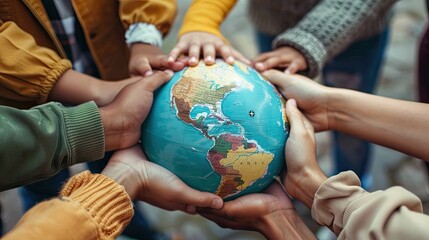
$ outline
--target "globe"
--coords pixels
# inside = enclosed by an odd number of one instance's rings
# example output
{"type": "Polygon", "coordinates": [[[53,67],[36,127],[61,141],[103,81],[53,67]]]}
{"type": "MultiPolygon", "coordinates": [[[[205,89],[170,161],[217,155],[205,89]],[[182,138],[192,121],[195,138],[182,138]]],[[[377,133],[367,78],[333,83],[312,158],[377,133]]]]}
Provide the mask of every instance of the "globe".
{"type": "Polygon", "coordinates": [[[187,67],[180,71],[175,73],[171,80],[155,92],[153,106],[141,129],[141,141],[142,147],[149,160],[164,167],[176,175],[189,186],[197,190],[215,193],[227,201],[243,195],[262,191],[277,177],[284,167],[284,146],[289,134],[289,127],[285,113],[284,100],[272,85],[267,81],[254,69],[240,62],[230,65],[217,58],[216,63],[207,67],[202,61],[196,67],[187,67]]]}

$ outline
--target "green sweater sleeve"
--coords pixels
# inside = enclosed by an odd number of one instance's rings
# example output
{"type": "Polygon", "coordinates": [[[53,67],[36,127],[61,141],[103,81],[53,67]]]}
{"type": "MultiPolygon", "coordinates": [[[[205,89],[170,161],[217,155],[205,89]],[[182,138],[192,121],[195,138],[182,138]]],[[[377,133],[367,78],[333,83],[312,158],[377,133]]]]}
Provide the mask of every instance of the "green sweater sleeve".
{"type": "Polygon", "coordinates": [[[75,164],[100,159],[104,156],[104,133],[100,114],[95,102],[85,103],[75,107],[65,107],[58,103],[51,102],[28,110],[21,110],[0,105],[0,191],[26,184],[52,176],[62,169],[75,164]]]}

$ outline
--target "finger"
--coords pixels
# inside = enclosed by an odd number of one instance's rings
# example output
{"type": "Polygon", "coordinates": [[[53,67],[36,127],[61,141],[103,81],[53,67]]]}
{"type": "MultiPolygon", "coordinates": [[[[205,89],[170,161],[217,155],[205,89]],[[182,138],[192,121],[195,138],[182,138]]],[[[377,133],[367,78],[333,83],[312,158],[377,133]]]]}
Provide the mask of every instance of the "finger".
{"type": "Polygon", "coordinates": [[[280,88],[285,86],[293,81],[293,79],[291,76],[284,73],[280,71],[272,69],[262,72],[262,76],[263,76],[269,81],[273,84],[280,88]]]}
{"type": "Polygon", "coordinates": [[[210,65],[214,64],[215,60],[216,50],[214,45],[210,43],[211,44],[205,44],[203,47],[203,49],[204,61],[206,65],[210,65]]]}
{"type": "Polygon", "coordinates": [[[253,62],[262,62],[267,60],[267,59],[276,55],[274,52],[270,51],[271,52],[267,52],[259,54],[258,56],[253,59],[253,62]]]}
{"type": "Polygon", "coordinates": [[[164,84],[170,80],[173,75],[173,72],[170,70],[166,70],[164,71],[158,71],[153,74],[152,75],[145,78],[146,79],[145,84],[145,89],[152,92],[154,91],[164,84]]]}
{"type": "Polygon", "coordinates": [[[179,42],[174,48],[170,51],[168,59],[168,62],[173,62],[177,59],[178,59],[181,54],[185,53],[188,47],[188,45],[184,43],[179,42]]]}
{"type": "Polygon", "coordinates": [[[289,65],[291,60],[289,59],[285,59],[284,57],[274,56],[265,60],[264,63],[265,69],[282,68],[283,68],[288,65],[289,65]]]}
{"type": "Polygon", "coordinates": [[[137,63],[133,72],[135,74],[143,76],[148,76],[152,74],[153,73],[151,65],[148,59],[146,58],[141,58],[137,63]]]}
{"type": "Polygon", "coordinates": [[[158,58],[156,62],[156,66],[152,61],[152,65],[154,68],[161,69],[170,69],[175,72],[178,71],[182,70],[186,65],[188,61],[184,61],[180,60],[180,58],[175,61],[172,62],[168,61],[168,57],[163,55],[158,58]]]}
{"type": "Polygon", "coordinates": [[[257,71],[262,72],[266,70],[265,64],[262,62],[256,62],[255,64],[254,62],[254,67],[257,71]]]}
{"type": "Polygon", "coordinates": [[[233,56],[238,60],[248,65],[251,65],[251,61],[239,52],[238,51],[233,49],[232,52],[233,50],[233,56]]]}
{"type": "Polygon", "coordinates": [[[194,42],[190,44],[189,51],[188,50],[189,59],[188,64],[191,66],[195,66],[197,65],[199,60],[201,47],[200,43],[196,42],[194,42]]]}
{"type": "Polygon", "coordinates": [[[290,135],[302,135],[306,133],[306,128],[304,124],[303,116],[297,107],[297,103],[296,103],[295,99],[289,99],[286,103],[286,114],[290,123],[291,129],[290,133],[292,134],[290,135]]]}
{"type": "Polygon", "coordinates": [[[229,64],[234,64],[235,60],[234,55],[233,57],[232,51],[230,46],[222,42],[214,44],[216,45],[216,49],[219,53],[222,58],[229,64]]]}
{"type": "Polygon", "coordinates": [[[202,192],[186,186],[184,191],[182,187],[182,189],[179,194],[175,195],[177,196],[175,200],[178,203],[182,203],[187,205],[186,209],[189,210],[189,209],[193,209],[197,207],[219,209],[223,207],[223,202],[222,198],[215,194],[207,192],[202,192]]]}
{"type": "Polygon", "coordinates": [[[293,62],[286,68],[284,72],[286,73],[284,74],[295,74],[299,69],[300,71],[299,66],[299,64],[298,63],[294,61],[295,62],[293,62]]]}

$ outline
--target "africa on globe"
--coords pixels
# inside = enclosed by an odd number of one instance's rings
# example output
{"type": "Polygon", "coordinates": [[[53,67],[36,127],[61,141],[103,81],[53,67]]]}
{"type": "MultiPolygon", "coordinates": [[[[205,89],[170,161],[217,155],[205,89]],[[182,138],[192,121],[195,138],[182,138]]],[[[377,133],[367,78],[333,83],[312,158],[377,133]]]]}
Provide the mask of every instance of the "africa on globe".
{"type": "Polygon", "coordinates": [[[170,81],[155,92],[153,105],[149,115],[142,126],[141,145],[149,160],[162,166],[172,172],[191,187],[201,191],[212,192],[217,194],[226,200],[230,200],[242,195],[261,191],[267,187],[284,168],[284,148],[289,132],[289,128],[284,109],[285,101],[272,85],[261,76],[256,70],[240,62],[230,65],[217,58],[215,65],[207,66],[201,61],[198,66],[185,68],[181,71],[175,73],[170,81]]]}

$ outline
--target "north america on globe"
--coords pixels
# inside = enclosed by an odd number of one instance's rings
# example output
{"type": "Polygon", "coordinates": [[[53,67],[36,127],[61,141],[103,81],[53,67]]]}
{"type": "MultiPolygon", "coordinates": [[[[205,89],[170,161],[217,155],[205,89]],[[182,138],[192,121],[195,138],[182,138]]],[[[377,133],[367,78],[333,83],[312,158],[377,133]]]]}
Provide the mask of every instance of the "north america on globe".
{"type": "Polygon", "coordinates": [[[197,67],[189,67],[176,74],[171,81],[156,94],[153,108],[142,129],[142,145],[149,159],[169,169],[190,186],[200,190],[213,192],[224,198],[235,197],[245,193],[261,191],[278,175],[284,165],[284,146],[288,133],[288,125],[284,109],[284,99],[280,97],[272,85],[262,79],[260,75],[248,66],[239,62],[233,65],[229,65],[221,60],[217,60],[216,64],[206,67],[202,61],[197,67]]]}

